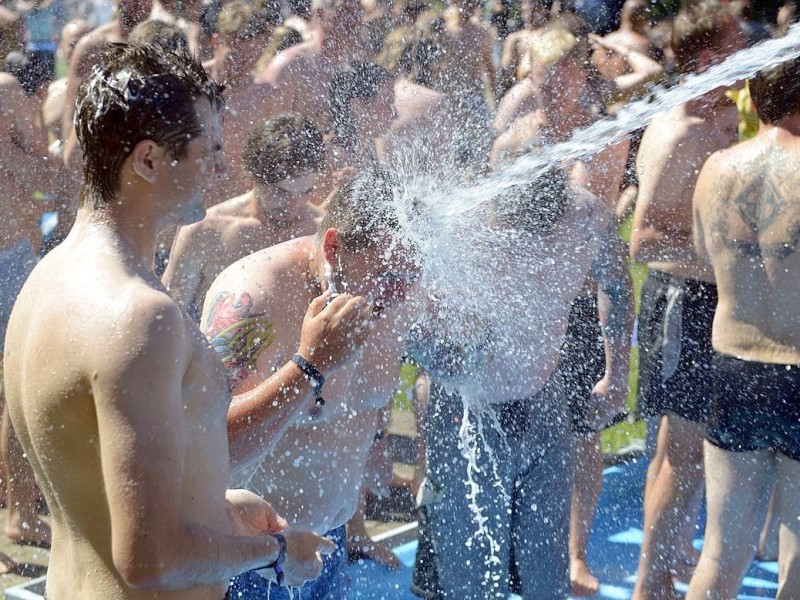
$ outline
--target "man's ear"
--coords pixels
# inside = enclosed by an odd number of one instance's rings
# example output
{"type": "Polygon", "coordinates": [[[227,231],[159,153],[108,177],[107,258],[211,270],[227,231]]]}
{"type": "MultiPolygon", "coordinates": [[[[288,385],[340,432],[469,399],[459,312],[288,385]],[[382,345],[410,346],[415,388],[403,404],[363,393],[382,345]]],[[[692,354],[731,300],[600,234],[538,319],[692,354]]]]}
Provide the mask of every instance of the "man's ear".
{"type": "Polygon", "coordinates": [[[337,264],[337,260],[341,250],[341,242],[338,230],[334,228],[330,228],[324,231],[322,245],[325,259],[329,264],[333,265],[337,264]]]}
{"type": "Polygon", "coordinates": [[[149,183],[154,183],[157,175],[156,170],[156,163],[161,157],[163,150],[156,143],[151,140],[141,140],[135,147],[131,155],[131,167],[134,173],[149,183]]]}

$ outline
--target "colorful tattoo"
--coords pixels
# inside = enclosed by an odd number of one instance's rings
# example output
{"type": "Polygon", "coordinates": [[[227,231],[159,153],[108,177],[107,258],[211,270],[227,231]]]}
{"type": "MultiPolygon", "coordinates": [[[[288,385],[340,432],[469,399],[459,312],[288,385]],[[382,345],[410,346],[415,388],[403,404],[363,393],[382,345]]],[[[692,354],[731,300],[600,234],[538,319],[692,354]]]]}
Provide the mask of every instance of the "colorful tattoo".
{"type": "Polygon", "coordinates": [[[213,348],[224,364],[232,390],[254,370],[256,361],[260,353],[272,343],[275,337],[273,323],[262,314],[251,314],[253,305],[252,297],[247,292],[220,292],[214,299],[204,327],[204,331],[213,348]]]}

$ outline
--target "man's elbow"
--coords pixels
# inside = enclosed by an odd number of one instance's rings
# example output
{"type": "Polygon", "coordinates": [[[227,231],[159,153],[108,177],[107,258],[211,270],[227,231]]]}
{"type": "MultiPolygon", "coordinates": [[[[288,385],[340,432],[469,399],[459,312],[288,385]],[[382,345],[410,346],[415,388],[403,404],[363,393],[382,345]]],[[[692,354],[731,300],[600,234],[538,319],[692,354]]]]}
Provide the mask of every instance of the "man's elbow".
{"type": "Polygon", "coordinates": [[[128,586],[135,589],[166,589],[175,588],[176,570],[169,557],[160,557],[157,552],[142,552],[142,556],[131,555],[122,557],[114,556],[114,564],[119,574],[128,586]]]}

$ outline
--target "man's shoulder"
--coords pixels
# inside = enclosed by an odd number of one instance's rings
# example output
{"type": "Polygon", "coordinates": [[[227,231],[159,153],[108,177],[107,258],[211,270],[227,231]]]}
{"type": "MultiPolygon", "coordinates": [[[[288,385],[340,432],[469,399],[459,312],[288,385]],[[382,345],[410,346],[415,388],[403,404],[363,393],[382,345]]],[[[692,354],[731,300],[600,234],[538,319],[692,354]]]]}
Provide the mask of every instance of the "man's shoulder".
{"type": "Polygon", "coordinates": [[[307,238],[297,238],[255,252],[238,260],[223,270],[210,287],[208,297],[222,290],[230,291],[244,287],[254,290],[260,290],[265,291],[264,297],[271,297],[270,289],[276,282],[283,281],[296,271],[298,264],[306,265],[302,261],[307,258],[307,251],[302,244],[307,238]]]}

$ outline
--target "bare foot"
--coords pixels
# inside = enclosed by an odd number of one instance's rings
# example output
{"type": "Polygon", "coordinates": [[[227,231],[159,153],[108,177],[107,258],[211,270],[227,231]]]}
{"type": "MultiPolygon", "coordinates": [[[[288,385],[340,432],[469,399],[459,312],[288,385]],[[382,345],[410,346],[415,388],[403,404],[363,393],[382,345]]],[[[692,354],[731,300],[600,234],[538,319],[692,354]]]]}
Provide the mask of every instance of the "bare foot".
{"type": "Polygon", "coordinates": [[[4,553],[0,552],[0,575],[9,574],[15,572],[18,567],[17,563],[10,557],[4,553]]]}
{"type": "Polygon", "coordinates": [[[599,591],[600,583],[591,573],[585,559],[572,558],[570,562],[570,574],[571,594],[574,596],[584,597],[594,595],[599,591]]]}
{"type": "Polygon", "coordinates": [[[674,582],[672,576],[669,572],[657,572],[650,575],[647,582],[643,582],[641,578],[637,578],[637,582],[630,600],[677,600],[679,597],[674,589],[674,582]]]}
{"type": "Polygon", "coordinates": [[[368,538],[359,537],[353,540],[348,540],[348,558],[350,562],[354,562],[360,559],[370,559],[392,570],[397,570],[401,568],[402,564],[396,556],[390,550],[368,538]]]}
{"type": "Polygon", "coordinates": [[[13,542],[17,544],[28,545],[46,548],[50,548],[51,544],[51,530],[49,525],[37,517],[29,522],[22,521],[22,518],[12,518],[10,512],[6,522],[5,530],[5,534],[13,542]]]}

